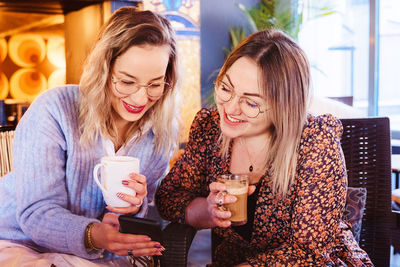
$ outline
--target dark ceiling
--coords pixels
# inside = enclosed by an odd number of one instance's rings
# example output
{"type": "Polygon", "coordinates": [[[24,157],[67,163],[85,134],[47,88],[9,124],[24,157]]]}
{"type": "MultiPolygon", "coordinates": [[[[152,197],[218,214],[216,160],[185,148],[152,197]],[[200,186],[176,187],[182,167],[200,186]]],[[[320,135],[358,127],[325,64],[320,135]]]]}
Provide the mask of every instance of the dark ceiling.
{"type": "MultiPolygon", "coordinates": [[[[22,32],[34,32],[36,31],[41,32],[56,31],[63,30],[64,15],[70,12],[78,10],[91,5],[105,2],[107,0],[0,0],[0,38],[2,38],[22,32]]],[[[141,2],[137,0],[115,0],[114,2],[128,3],[141,2]]]]}
{"type": "Polygon", "coordinates": [[[50,32],[62,30],[64,19],[64,15],[70,12],[75,11],[90,5],[103,2],[105,0],[23,0],[0,0],[0,38],[6,37],[20,32],[31,31],[29,32],[42,31],[50,32]]]}
{"type": "Polygon", "coordinates": [[[53,14],[65,14],[72,11],[78,10],[84,7],[89,5],[103,2],[105,0],[0,0],[0,12],[4,11],[7,12],[19,12],[30,13],[53,14]]]}

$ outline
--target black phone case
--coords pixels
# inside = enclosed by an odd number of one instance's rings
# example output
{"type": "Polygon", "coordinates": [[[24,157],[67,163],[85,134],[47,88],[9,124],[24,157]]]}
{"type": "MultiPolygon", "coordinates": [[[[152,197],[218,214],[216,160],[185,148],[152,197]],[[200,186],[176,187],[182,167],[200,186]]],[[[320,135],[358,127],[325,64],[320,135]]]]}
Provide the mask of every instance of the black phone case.
{"type": "Polygon", "coordinates": [[[154,220],[143,218],[139,218],[128,215],[119,215],[120,230],[118,230],[122,233],[138,234],[142,235],[146,235],[150,237],[152,241],[157,241],[161,243],[162,241],[162,234],[161,227],[160,223],[154,220]]]}

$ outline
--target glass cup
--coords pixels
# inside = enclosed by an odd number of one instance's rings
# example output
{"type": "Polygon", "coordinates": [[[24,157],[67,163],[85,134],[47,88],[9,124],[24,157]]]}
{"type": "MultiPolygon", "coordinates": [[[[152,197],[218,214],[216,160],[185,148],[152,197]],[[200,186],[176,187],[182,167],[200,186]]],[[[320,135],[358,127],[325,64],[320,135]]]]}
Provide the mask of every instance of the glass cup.
{"type": "Polygon", "coordinates": [[[249,176],[246,174],[224,174],[217,177],[217,181],[225,184],[226,188],[226,192],[222,192],[218,193],[217,198],[223,197],[227,194],[235,196],[238,200],[236,202],[229,204],[223,204],[222,206],[225,210],[229,210],[232,214],[230,220],[233,226],[243,225],[247,223],[247,201],[249,180],[249,176]]]}

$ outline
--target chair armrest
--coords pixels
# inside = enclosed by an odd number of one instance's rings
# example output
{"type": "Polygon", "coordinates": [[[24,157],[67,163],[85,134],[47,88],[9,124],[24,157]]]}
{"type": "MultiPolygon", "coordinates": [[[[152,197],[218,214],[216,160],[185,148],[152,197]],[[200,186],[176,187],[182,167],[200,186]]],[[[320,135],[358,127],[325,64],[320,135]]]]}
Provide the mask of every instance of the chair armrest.
{"type": "Polygon", "coordinates": [[[179,267],[186,267],[187,264],[188,252],[194,237],[197,231],[196,229],[189,225],[172,222],[165,227],[163,231],[163,246],[167,249],[163,252],[163,256],[161,258],[161,267],[172,267],[170,266],[179,267]]]}

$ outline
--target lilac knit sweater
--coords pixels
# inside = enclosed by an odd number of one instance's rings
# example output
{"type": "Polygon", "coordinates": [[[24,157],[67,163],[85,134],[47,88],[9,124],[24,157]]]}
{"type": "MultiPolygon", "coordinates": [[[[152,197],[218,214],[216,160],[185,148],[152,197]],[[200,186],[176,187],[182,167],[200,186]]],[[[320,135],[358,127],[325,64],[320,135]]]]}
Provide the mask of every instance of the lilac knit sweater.
{"type": "MultiPolygon", "coordinates": [[[[86,226],[97,218],[104,211],[105,205],[101,191],[95,183],[92,176],[93,167],[105,153],[100,137],[96,145],[88,149],[82,148],[79,144],[79,134],[77,121],[78,113],[78,85],[69,85],[52,89],[45,92],[34,101],[19,123],[16,131],[14,143],[14,168],[12,172],[0,179],[0,239],[19,241],[30,245],[43,252],[59,252],[76,255],[88,259],[98,258],[101,252],[93,254],[88,254],[84,246],[84,234],[86,226]]],[[[148,191],[148,198],[138,216],[145,216],[147,203],[152,201],[159,180],[165,172],[168,165],[169,156],[156,155],[153,149],[153,134],[151,130],[143,138],[129,150],[127,155],[140,158],[140,172],[147,177],[148,191]]],[[[109,253],[105,253],[105,258],[114,257],[109,253]]]]}

